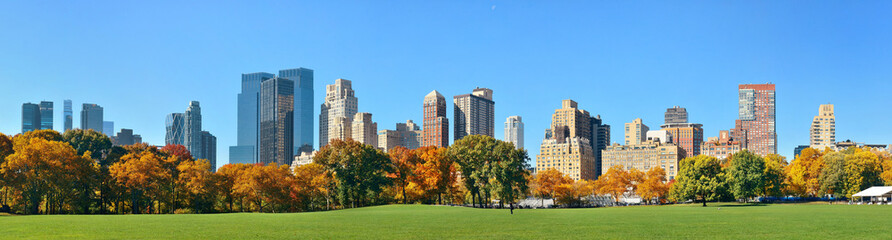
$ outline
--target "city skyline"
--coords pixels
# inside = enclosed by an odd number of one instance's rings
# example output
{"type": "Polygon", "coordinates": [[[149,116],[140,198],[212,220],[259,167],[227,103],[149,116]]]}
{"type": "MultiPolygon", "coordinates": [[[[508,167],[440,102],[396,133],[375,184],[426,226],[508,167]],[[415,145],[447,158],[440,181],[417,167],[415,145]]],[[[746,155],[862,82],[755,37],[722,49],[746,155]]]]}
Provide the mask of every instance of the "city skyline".
{"type": "MultiPolygon", "coordinates": [[[[358,98],[364,99],[361,111],[373,113],[376,121],[389,129],[393,123],[424,119],[419,101],[434,88],[447,97],[466,93],[477,86],[493,89],[498,106],[495,110],[496,125],[509,116],[523,116],[526,127],[526,146],[532,159],[557,101],[569,98],[579,102],[579,107],[601,115],[614,133],[610,142],[618,142],[624,123],[640,118],[651,128],[662,125],[666,108],[678,105],[687,108],[690,122],[703,124],[705,138],[734,127],[737,117],[737,84],[776,83],[778,152],[791,159],[794,146],[809,144],[809,128],[817,106],[829,103],[837,106],[836,140],[886,144],[892,142],[892,127],[875,120],[892,118],[892,114],[880,111],[892,99],[884,93],[892,84],[885,80],[892,72],[878,67],[892,64],[882,45],[892,38],[887,21],[877,21],[884,7],[855,5],[798,6],[793,4],[738,6],[752,11],[720,8],[712,13],[700,12],[700,7],[665,10],[669,4],[657,3],[623,17],[623,4],[603,6],[587,3],[581,9],[599,9],[600,18],[568,8],[559,16],[552,11],[568,7],[533,3],[476,3],[432,4],[444,13],[431,16],[429,8],[400,8],[399,13],[382,19],[386,8],[368,5],[343,7],[333,3],[311,3],[308,9],[337,9],[349,17],[335,19],[314,13],[303,16],[280,16],[283,23],[271,23],[239,12],[217,24],[218,12],[174,9],[159,16],[134,15],[115,21],[98,13],[126,7],[143,7],[137,3],[109,3],[77,13],[64,12],[74,3],[61,3],[51,6],[12,6],[0,11],[0,25],[19,38],[0,38],[0,50],[10,57],[0,60],[8,68],[0,72],[3,88],[17,90],[0,98],[0,133],[13,134],[20,132],[21,103],[45,100],[60,103],[72,99],[74,127],[80,126],[81,103],[95,103],[104,108],[104,118],[142,134],[144,142],[162,145],[165,135],[163,120],[168,113],[180,111],[184,102],[201,100],[204,116],[220,121],[203,126],[218,137],[218,166],[228,161],[228,147],[236,145],[236,96],[239,92],[239,74],[300,66],[314,69],[314,121],[324,94],[324,86],[339,78],[351,79],[358,98]],[[282,39],[247,38],[255,29],[270,30],[314,22],[303,31],[290,32],[282,39]],[[443,20],[455,22],[441,33],[406,35],[419,28],[437,28],[443,20]],[[108,38],[107,45],[80,41],[65,42],[56,37],[59,32],[66,41],[90,35],[108,38]],[[167,18],[160,25],[193,18],[166,30],[146,21],[156,18],[167,18]],[[24,16],[48,12],[52,17],[29,23],[24,16]],[[543,71],[519,72],[515,67],[532,65],[543,71]],[[205,26],[189,39],[178,38],[199,26],[205,26]],[[373,39],[352,45],[351,35],[373,39]],[[634,89],[623,87],[629,80],[643,83],[634,89]],[[129,24],[134,30],[119,35],[118,29],[129,24]],[[516,39],[519,34],[544,35],[529,39],[516,39]],[[42,72],[41,79],[23,81],[36,72],[42,72]],[[130,46],[160,42],[142,50],[130,46]],[[558,85],[573,86],[553,91],[541,91],[558,85]],[[793,16],[779,13],[792,9],[802,10],[793,16]],[[642,96],[661,94],[658,102],[642,96]],[[614,28],[600,21],[624,23],[614,28]],[[839,45],[852,46],[843,50],[827,49],[839,45]],[[286,54],[266,55],[273,48],[286,54]],[[507,21],[519,21],[518,26],[504,26],[507,21]],[[382,25],[381,32],[365,30],[382,25]],[[468,16],[462,20],[444,15],[468,16]],[[590,29],[572,26],[587,23],[590,29]],[[241,34],[246,35],[229,40],[224,38],[241,34]],[[134,61],[118,61],[144,55],[134,61]],[[667,87],[664,80],[678,83],[667,87]],[[843,80],[859,84],[838,84],[843,80]],[[633,93],[644,99],[630,99],[633,93]],[[136,77],[124,81],[119,76],[136,77]],[[685,92],[674,96],[665,92],[685,92]]],[[[53,129],[63,130],[61,107],[56,106],[53,129]]],[[[245,9],[281,11],[272,6],[256,5],[245,9]]],[[[237,9],[243,6],[215,6],[215,10],[237,9]]],[[[496,127],[493,136],[503,136],[503,128],[496,127]]],[[[320,145],[314,131],[314,149],[320,145]]],[[[454,116],[449,106],[447,116],[454,116]]]]}

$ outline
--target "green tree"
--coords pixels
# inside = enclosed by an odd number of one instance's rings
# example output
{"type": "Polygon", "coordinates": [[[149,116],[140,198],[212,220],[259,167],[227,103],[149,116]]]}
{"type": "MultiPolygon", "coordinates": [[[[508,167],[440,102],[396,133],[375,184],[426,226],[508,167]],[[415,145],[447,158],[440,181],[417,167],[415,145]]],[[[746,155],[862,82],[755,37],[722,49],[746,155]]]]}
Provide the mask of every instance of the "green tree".
{"type": "Polygon", "coordinates": [[[314,162],[323,166],[328,171],[332,172],[337,182],[336,186],[339,200],[343,206],[358,207],[379,203],[383,188],[392,184],[391,179],[386,175],[394,171],[393,166],[387,155],[371,146],[350,139],[346,140],[335,139],[321,149],[314,157],[314,162]]]}
{"type": "Polygon", "coordinates": [[[828,194],[836,196],[843,195],[845,194],[846,172],[845,166],[846,166],[845,154],[838,152],[831,152],[822,156],[823,164],[823,168],[821,169],[820,180],[821,185],[819,193],[824,194],[828,194]]]}
{"type": "Polygon", "coordinates": [[[529,173],[526,169],[528,168],[527,161],[529,158],[525,149],[516,149],[513,143],[501,141],[498,141],[496,148],[494,149],[494,153],[497,157],[497,162],[494,168],[494,178],[495,192],[500,198],[500,206],[507,202],[512,209],[516,200],[525,196],[529,189],[527,178],[529,173]]]}
{"type": "Polygon", "coordinates": [[[723,175],[719,160],[714,157],[708,156],[700,155],[698,156],[686,158],[681,161],[675,183],[671,187],[671,194],[676,200],[693,199],[702,201],[703,206],[706,206],[706,201],[711,201],[717,199],[723,183],[723,175]]]}
{"type": "Polygon", "coordinates": [[[495,158],[493,150],[497,144],[496,140],[490,136],[478,135],[470,135],[454,142],[454,144],[448,147],[447,154],[451,159],[459,165],[462,176],[462,180],[471,197],[471,201],[473,206],[487,202],[491,189],[489,185],[490,181],[492,163],[495,158]]]}
{"type": "Polygon", "coordinates": [[[726,170],[726,179],[731,192],[736,199],[743,199],[745,203],[749,198],[757,196],[764,189],[765,181],[764,177],[765,163],[762,158],[746,150],[735,153],[731,156],[730,165],[726,170]]]}
{"type": "Polygon", "coordinates": [[[80,156],[89,151],[91,158],[98,161],[104,157],[104,155],[108,154],[112,146],[110,139],[105,135],[91,129],[84,130],[82,129],[72,129],[62,134],[62,140],[66,142],[74,148],[80,156]]]}

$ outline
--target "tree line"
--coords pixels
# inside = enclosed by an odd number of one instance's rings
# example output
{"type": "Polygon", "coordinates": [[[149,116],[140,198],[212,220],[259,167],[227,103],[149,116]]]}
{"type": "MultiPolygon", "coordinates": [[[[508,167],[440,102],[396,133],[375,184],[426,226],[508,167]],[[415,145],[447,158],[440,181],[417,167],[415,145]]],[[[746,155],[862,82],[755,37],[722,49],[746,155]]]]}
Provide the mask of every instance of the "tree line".
{"type": "Polygon", "coordinates": [[[0,186],[3,210],[23,214],[108,214],[254,212],[295,212],[340,209],[392,203],[463,204],[484,207],[516,203],[528,193],[527,180],[529,176],[526,151],[516,149],[513,144],[485,136],[467,136],[447,148],[427,147],[411,150],[399,146],[386,153],[373,147],[351,140],[334,140],[315,154],[313,163],[290,169],[288,165],[226,164],[214,172],[207,160],[194,158],[182,145],[153,146],[141,144],[113,147],[108,137],[96,131],[75,129],[61,134],[52,130],[38,130],[12,136],[0,134],[0,186]]]}

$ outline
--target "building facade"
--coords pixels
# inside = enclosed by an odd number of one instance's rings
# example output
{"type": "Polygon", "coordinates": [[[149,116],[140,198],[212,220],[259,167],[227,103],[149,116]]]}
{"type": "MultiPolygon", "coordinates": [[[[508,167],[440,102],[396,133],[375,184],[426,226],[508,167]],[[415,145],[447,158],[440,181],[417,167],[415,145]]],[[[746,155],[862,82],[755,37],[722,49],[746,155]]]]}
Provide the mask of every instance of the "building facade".
{"type": "Polygon", "coordinates": [[[643,123],[642,119],[638,118],[629,123],[625,123],[625,145],[633,145],[640,144],[646,141],[646,133],[650,130],[649,127],[644,124],[643,123]]]}
{"type": "Polygon", "coordinates": [[[592,130],[591,117],[587,111],[579,109],[576,102],[568,99],[562,101],[562,107],[556,110],[552,117],[551,128],[546,130],[545,138],[540,146],[540,152],[537,156],[536,171],[544,171],[553,168],[575,180],[595,180],[600,174],[599,164],[596,160],[591,141],[593,137],[592,130]]]}
{"type": "Polygon", "coordinates": [[[312,151],[314,146],[313,142],[314,138],[314,92],[313,88],[314,84],[314,70],[305,68],[296,68],[292,69],[279,70],[278,77],[288,79],[294,81],[294,146],[293,153],[312,151]]]}
{"type": "Polygon", "coordinates": [[[64,131],[72,130],[73,126],[73,118],[72,101],[70,100],[64,100],[63,103],[63,111],[64,131]]]}
{"type": "Polygon", "coordinates": [[[835,125],[834,104],[822,104],[819,108],[819,114],[813,118],[810,130],[810,148],[821,149],[833,146],[836,141],[835,136],[835,125]]]}
{"type": "Polygon", "coordinates": [[[373,122],[371,113],[356,113],[353,119],[352,126],[352,139],[361,143],[375,147],[378,147],[377,123],[373,122]]]}
{"type": "Polygon", "coordinates": [[[674,144],[670,143],[663,144],[657,141],[646,141],[640,144],[624,145],[615,144],[608,147],[603,151],[602,167],[601,171],[605,172],[610,168],[618,165],[623,166],[625,170],[636,169],[640,171],[647,171],[654,167],[660,167],[664,169],[669,180],[672,180],[677,174],[679,161],[685,157],[684,149],[674,144]]]}
{"type": "Polygon", "coordinates": [[[512,142],[517,149],[524,149],[524,125],[520,116],[511,116],[506,119],[505,125],[504,138],[506,142],[512,142]]]}
{"type": "Polygon", "coordinates": [[[97,104],[85,103],[82,105],[81,118],[81,129],[86,130],[90,129],[100,133],[104,130],[103,126],[104,122],[103,117],[103,108],[97,104]]]}
{"type": "Polygon", "coordinates": [[[687,123],[688,121],[688,115],[686,109],[678,106],[673,106],[675,107],[670,108],[669,107],[665,113],[665,120],[664,124],[674,124],[687,123]]]}
{"type": "Polygon", "coordinates": [[[358,98],[355,97],[355,93],[352,87],[352,81],[344,79],[336,79],[335,84],[327,85],[325,102],[321,105],[319,137],[320,141],[320,147],[325,146],[333,139],[346,139],[351,137],[350,131],[352,127],[351,125],[353,118],[358,111],[358,98]]]}
{"type": "Polygon", "coordinates": [[[264,164],[275,163],[281,165],[285,164],[290,165],[293,160],[293,136],[294,85],[294,81],[286,78],[274,78],[261,82],[260,107],[260,125],[259,158],[258,163],[264,164]]]}
{"type": "Polygon", "coordinates": [[[237,96],[238,100],[237,113],[237,146],[230,146],[229,157],[229,163],[239,163],[252,164],[257,162],[258,156],[258,152],[257,147],[259,143],[259,137],[258,133],[259,127],[259,115],[258,111],[259,105],[261,83],[266,80],[274,78],[275,74],[263,72],[241,74],[241,91],[237,96]]]}
{"type": "Polygon", "coordinates": [[[423,132],[420,127],[411,120],[407,120],[407,123],[396,123],[396,130],[384,130],[378,131],[378,147],[384,151],[388,151],[397,146],[401,146],[410,149],[416,149],[422,147],[423,137],[423,132]]]}
{"type": "Polygon", "coordinates": [[[448,147],[449,143],[449,122],[447,117],[447,104],[443,95],[434,90],[425,96],[423,104],[423,136],[422,145],[425,146],[448,147]]]}
{"type": "Polygon", "coordinates": [[[114,122],[112,121],[103,121],[103,133],[110,137],[115,136],[115,129],[114,122]]]}
{"type": "Polygon", "coordinates": [[[53,122],[54,112],[53,108],[54,103],[50,101],[40,101],[40,129],[47,129],[52,130],[54,125],[53,122]]]}
{"type": "Polygon", "coordinates": [[[465,136],[472,135],[482,135],[494,137],[494,111],[493,90],[485,88],[475,88],[471,94],[458,95],[454,97],[454,140],[459,140],[465,136]]]}
{"type": "Polygon", "coordinates": [[[184,113],[172,113],[167,116],[165,122],[165,128],[166,132],[165,137],[165,145],[184,145],[185,143],[184,139],[185,129],[185,118],[184,113]]]}
{"type": "Polygon", "coordinates": [[[666,124],[661,126],[662,130],[667,131],[671,137],[671,142],[684,149],[686,153],[686,157],[692,157],[700,154],[701,146],[703,142],[703,131],[702,124],[686,123],[675,123],[673,124],[666,124]]]}
{"type": "Polygon", "coordinates": [[[189,105],[183,115],[184,116],[183,127],[184,131],[183,132],[184,145],[191,154],[196,158],[203,158],[203,156],[199,156],[203,153],[201,138],[202,124],[202,120],[200,103],[197,101],[190,101],[189,105]]]}
{"type": "Polygon", "coordinates": [[[295,156],[290,168],[291,172],[294,173],[295,169],[298,167],[306,165],[313,163],[313,158],[317,152],[313,151],[312,152],[308,152],[300,155],[299,156],[295,156]]]}
{"type": "Polygon", "coordinates": [[[31,131],[38,130],[40,127],[41,118],[40,115],[41,113],[39,104],[27,103],[22,104],[22,133],[30,132],[31,131]]]}
{"type": "Polygon", "coordinates": [[[743,84],[739,86],[739,117],[735,123],[735,127],[732,132],[733,138],[741,142],[743,148],[747,149],[755,154],[764,156],[777,153],[776,114],[776,93],[774,84],[743,84]]]}
{"type": "Polygon", "coordinates": [[[211,171],[215,172],[217,168],[216,145],[216,141],[217,141],[216,137],[207,131],[201,131],[201,144],[202,146],[200,156],[199,158],[208,160],[211,166],[211,171]]]}
{"type": "Polygon", "coordinates": [[[704,155],[714,157],[720,159],[724,159],[728,158],[732,155],[742,150],[742,147],[739,141],[735,141],[727,130],[719,131],[719,137],[711,137],[705,142],[700,146],[700,155],[704,155]]]}
{"type": "Polygon", "coordinates": [[[131,145],[135,144],[142,143],[141,136],[137,134],[134,134],[132,129],[128,129],[122,128],[119,132],[112,137],[111,138],[113,145],[118,146],[122,146],[131,145]]]}
{"type": "Polygon", "coordinates": [[[604,124],[599,114],[596,116],[590,119],[592,135],[591,141],[593,150],[595,157],[596,168],[595,169],[599,175],[601,174],[600,170],[602,161],[602,150],[606,149],[606,147],[610,145],[611,138],[610,133],[610,125],[604,124]]]}

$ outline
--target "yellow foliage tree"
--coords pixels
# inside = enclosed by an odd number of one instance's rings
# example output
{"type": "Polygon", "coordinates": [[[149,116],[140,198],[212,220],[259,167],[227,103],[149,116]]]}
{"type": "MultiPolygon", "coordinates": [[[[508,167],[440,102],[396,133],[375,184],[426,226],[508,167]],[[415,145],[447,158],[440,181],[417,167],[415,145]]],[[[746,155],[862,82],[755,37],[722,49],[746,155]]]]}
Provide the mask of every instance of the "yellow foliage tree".
{"type": "Polygon", "coordinates": [[[812,148],[805,148],[793,161],[786,170],[788,191],[792,194],[803,196],[817,196],[821,185],[820,176],[824,163],[822,159],[822,153],[812,148]]]}
{"type": "Polygon", "coordinates": [[[654,200],[659,201],[667,196],[669,189],[669,187],[666,181],[666,175],[665,170],[658,166],[656,166],[647,171],[643,181],[639,183],[637,187],[636,192],[646,203],[648,203],[654,200]]]}

